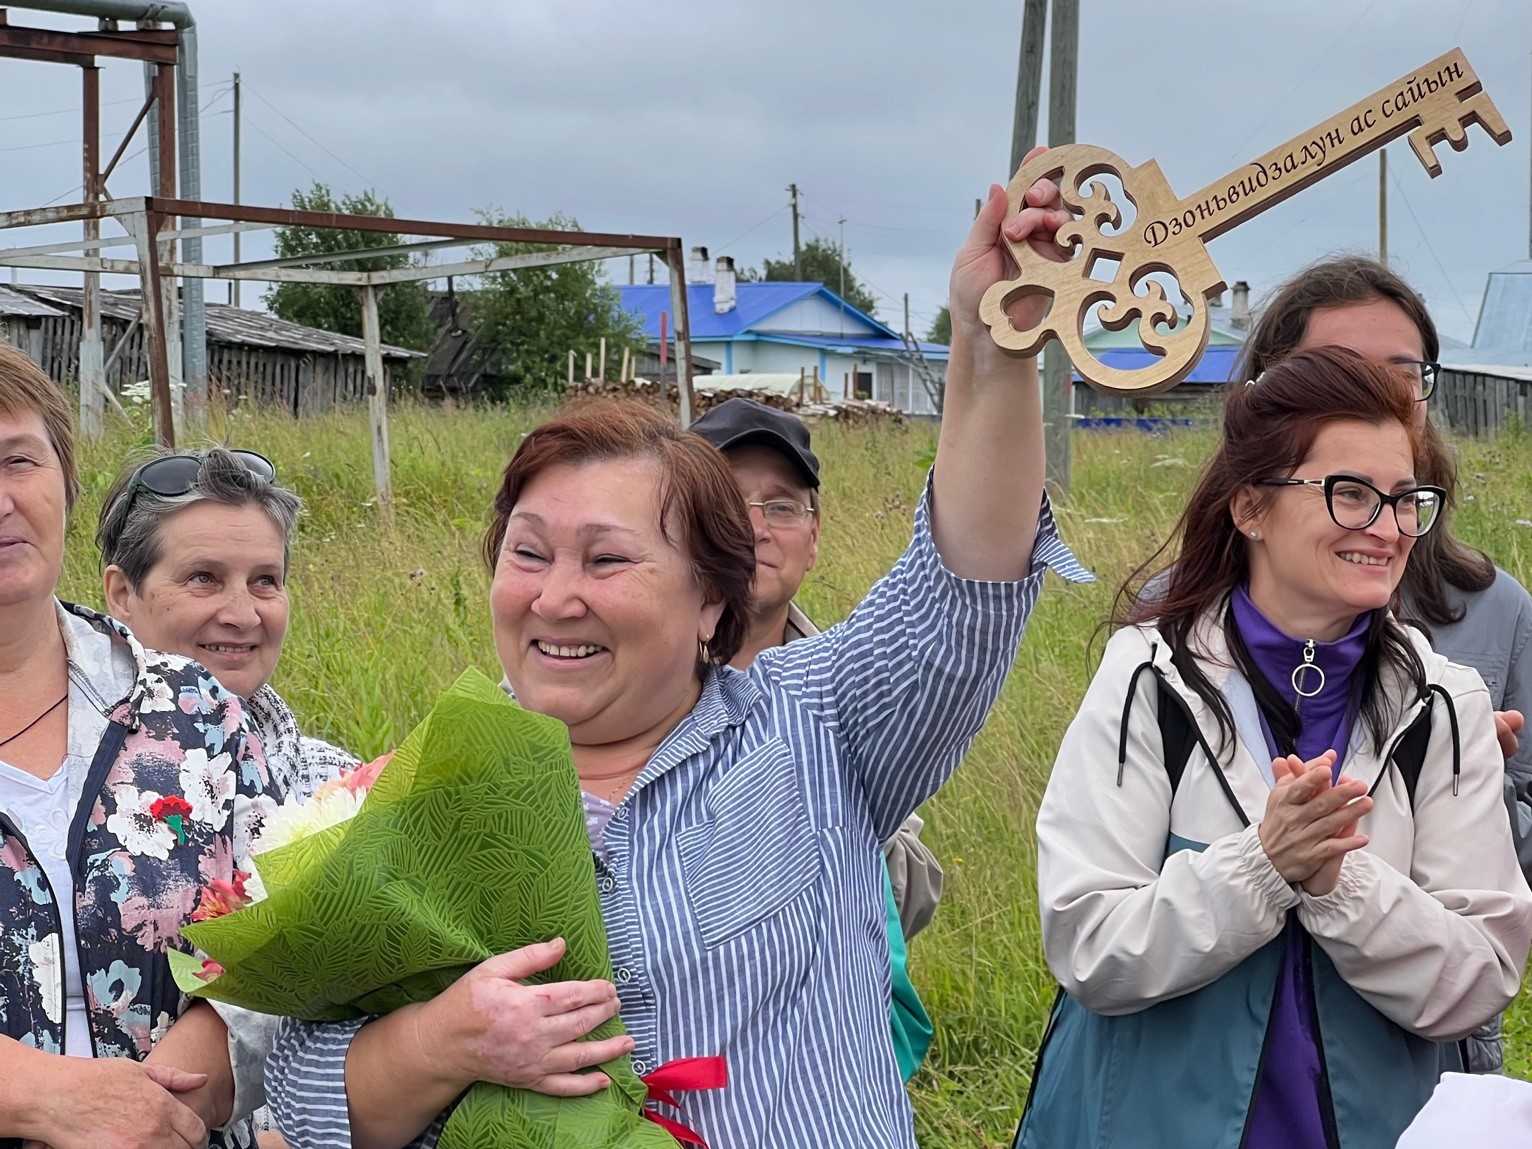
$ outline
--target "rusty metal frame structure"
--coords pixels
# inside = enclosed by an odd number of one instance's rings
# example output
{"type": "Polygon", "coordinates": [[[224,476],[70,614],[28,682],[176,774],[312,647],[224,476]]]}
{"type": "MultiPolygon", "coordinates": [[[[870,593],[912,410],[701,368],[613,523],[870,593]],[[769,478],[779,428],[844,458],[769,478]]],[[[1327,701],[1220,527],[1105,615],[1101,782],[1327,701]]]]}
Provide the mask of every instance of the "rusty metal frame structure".
{"type": "MultiPolygon", "coordinates": [[[[377,310],[377,291],[390,285],[651,253],[665,258],[669,274],[675,334],[681,424],[689,427],[693,413],[691,352],[682,240],[674,237],[504,227],[144,197],[0,213],[0,230],[82,221],[91,229],[86,239],[0,249],[0,267],[25,268],[137,276],[142,284],[143,322],[148,338],[153,421],[157,442],[173,447],[176,434],[172,386],[173,366],[179,355],[179,336],[173,308],[176,278],[325,284],[355,287],[361,295],[375,478],[380,503],[391,502],[386,393],[377,310]],[[176,240],[294,226],[391,234],[415,239],[389,247],[223,264],[177,262],[173,254],[176,240]],[[413,254],[501,242],[547,249],[514,255],[464,259],[374,271],[332,269],[325,264],[388,254],[413,254]],[[103,249],[134,247],[134,259],[106,258],[103,249]],[[100,223],[115,220],[125,234],[101,237],[100,223]]],[[[103,363],[99,323],[94,330],[94,362],[103,363]]]]}
{"type": "MultiPolygon", "coordinates": [[[[97,32],[73,32],[11,25],[5,8],[0,7],[0,57],[74,66],[81,68],[83,102],[82,129],[83,203],[91,204],[110,199],[106,184],[142,124],[149,118],[158,132],[150,144],[158,154],[159,196],[175,196],[176,162],[175,73],[178,57],[178,34],[172,30],[147,29],[121,30],[105,21],[97,32]],[[137,61],[154,68],[154,77],[141,108],[103,171],[101,167],[100,67],[96,57],[137,61]]],[[[105,385],[105,364],[100,355],[100,282],[98,273],[86,271],[84,283],[80,367],[80,427],[85,434],[101,434],[105,402],[115,400],[105,385]]],[[[83,217],[86,243],[99,237],[99,217],[83,217]]],[[[172,295],[166,304],[173,309],[178,305],[172,295]]],[[[175,365],[178,378],[181,372],[179,359],[175,365]]]]}

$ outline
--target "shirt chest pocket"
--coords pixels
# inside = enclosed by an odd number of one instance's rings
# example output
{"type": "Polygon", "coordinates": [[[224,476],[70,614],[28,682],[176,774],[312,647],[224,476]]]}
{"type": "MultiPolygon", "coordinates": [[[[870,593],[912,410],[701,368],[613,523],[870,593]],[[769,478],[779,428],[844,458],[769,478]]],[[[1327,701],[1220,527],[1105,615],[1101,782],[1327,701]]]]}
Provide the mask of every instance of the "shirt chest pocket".
{"type": "Polygon", "coordinates": [[[807,811],[792,752],[783,741],[774,740],[737,759],[713,785],[705,798],[706,819],[677,831],[677,844],[688,902],[705,946],[716,948],[776,916],[819,880],[822,870],[816,836],[807,811]]]}

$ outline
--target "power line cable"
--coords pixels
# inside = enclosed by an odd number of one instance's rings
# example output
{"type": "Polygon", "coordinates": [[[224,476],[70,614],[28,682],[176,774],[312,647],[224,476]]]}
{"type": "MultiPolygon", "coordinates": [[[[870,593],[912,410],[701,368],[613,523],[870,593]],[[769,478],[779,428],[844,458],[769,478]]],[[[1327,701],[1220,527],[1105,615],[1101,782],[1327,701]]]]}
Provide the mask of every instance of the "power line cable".
{"type": "Polygon", "coordinates": [[[1330,46],[1282,99],[1272,104],[1272,109],[1234,150],[1220,168],[1226,168],[1243,155],[1248,145],[1279,111],[1287,107],[1294,96],[1304,89],[1308,82],[1342,44],[1349,43],[1349,35],[1369,14],[1376,5],[1377,0],[1370,0],[1361,13],[1342,33],[1330,39],[1330,46]]]}
{"type": "Polygon", "coordinates": [[[1389,174],[1396,189],[1441,275],[1466,318],[1473,321],[1476,317],[1466,305],[1436,252],[1425,229],[1421,225],[1411,205],[1402,184],[1391,168],[1389,174]]]}
{"type": "Polygon", "coordinates": [[[248,109],[245,118],[246,123],[291,159],[310,173],[316,181],[324,182],[324,178],[308,164],[288,149],[266,131],[252,118],[248,116],[248,109]]]}
{"type": "MultiPolygon", "coordinates": [[[[44,112],[38,112],[4,116],[0,116],[0,122],[9,122],[50,117],[65,114],[80,114],[81,109],[76,106],[44,112]]],[[[138,97],[102,103],[101,107],[112,107],[143,102],[138,97]]]]}
{"type": "Polygon", "coordinates": [[[790,206],[784,205],[767,216],[738,236],[722,245],[720,252],[725,253],[730,248],[758,230],[790,210],[790,206]]]}
{"type": "Polygon", "coordinates": [[[244,90],[249,92],[284,120],[303,136],[334,160],[362,180],[367,187],[376,190],[378,185],[309,133],[300,125],[245,81],[243,85],[244,90]]]}

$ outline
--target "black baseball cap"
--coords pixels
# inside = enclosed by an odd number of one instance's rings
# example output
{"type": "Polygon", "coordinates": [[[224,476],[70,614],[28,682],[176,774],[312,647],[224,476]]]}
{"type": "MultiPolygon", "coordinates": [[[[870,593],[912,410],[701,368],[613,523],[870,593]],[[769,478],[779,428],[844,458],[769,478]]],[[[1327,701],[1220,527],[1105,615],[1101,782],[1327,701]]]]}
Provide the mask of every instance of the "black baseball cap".
{"type": "Polygon", "coordinates": [[[819,461],[810,449],[810,434],[807,426],[799,417],[747,398],[735,397],[714,406],[691,426],[691,430],[703,436],[721,450],[757,443],[778,450],[796,465],[811,488],[819,489],[819,461]]]}

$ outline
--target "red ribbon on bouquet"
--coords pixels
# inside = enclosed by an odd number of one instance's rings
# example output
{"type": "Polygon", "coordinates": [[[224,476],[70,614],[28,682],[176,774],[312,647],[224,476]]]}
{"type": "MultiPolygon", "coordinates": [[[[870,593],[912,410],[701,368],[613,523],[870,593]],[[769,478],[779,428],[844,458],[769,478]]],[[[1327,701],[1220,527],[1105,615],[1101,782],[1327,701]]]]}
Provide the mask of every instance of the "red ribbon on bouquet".
{"type": "MultiPolygon", "coordinates": [[[[681,1108],[675,1092],[718,1089],[727,1086],[727,1065],[723,1056],[676,1059],[666,1063],[640,1079],[648,1089],[648,1101],[681,1108]]],[[[699,1134],[679,1122],[646,1108],[643,1113],[647,1119],[657,1124],[678,1141],[708,1149],[706,1142],[699,1134]]]]}

